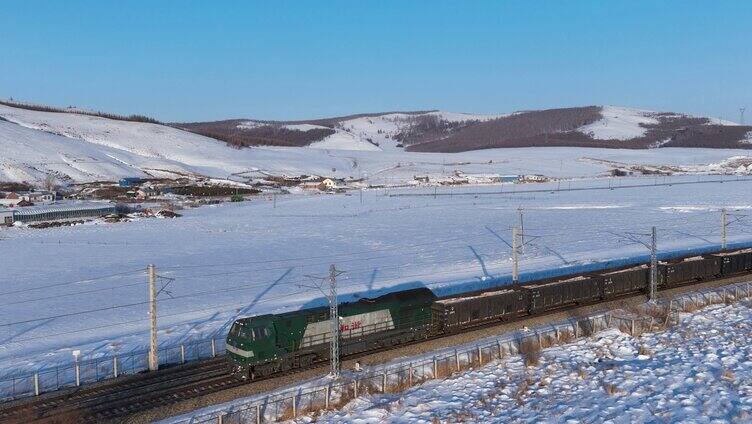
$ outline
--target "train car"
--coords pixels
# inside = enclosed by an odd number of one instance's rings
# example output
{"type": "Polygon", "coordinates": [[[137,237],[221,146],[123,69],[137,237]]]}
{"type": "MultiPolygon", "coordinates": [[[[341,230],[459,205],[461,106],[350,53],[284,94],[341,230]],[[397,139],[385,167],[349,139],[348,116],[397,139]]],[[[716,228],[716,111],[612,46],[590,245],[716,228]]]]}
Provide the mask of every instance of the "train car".
{"type": "MultiPolygon", "coordinates": [[[[253,378],[308,365],[328,359],[331,334],[331,323],[328,307],[319,307],[275,315],[260,315],[236,320],[229,332],[227,339],[227,357],[235,371],[253,378]]],[[[428,337],[431,329],[432,313],[431,309],[436,297],[427,287],[387,294],[373,299],[362,299],[358,301],[339,305],[340,327],[340,351],[343,356],[407,342],[428,337]]]]}
{"type": "Polygon", "coordinates": [[[646,265],[640,265],[638,266],[599,274],[603,279],[603,292],[604,298],[612,298],[631,293],[634,293],[647,290],[649,280],[650,268],[646,265]]]}
{"type": "Polygon", "coordinates": [[[507,288],[503,289],[484,292],[475,295],[442,299],[437,300],[433,305],[434,322],[439,332],[446,333],[453,333],[463,329],[496,320],[507,320],[516,318],[527,313],[527,300],[524,292],[514,289],[507,288]]]}
{"type": "Polygon", "coordinates": [[[570,305],[591,303],[603,297],[603,277],[594,275],[588,275],[542,283],[524,284],[520,288],[527,293],[528,305],[528,313],[534,314],[557,309],[570,305]]]}
{"type": "Polygon", "coordinates": [[[659,285],[666,287],[672,287],[691,282],[700,281],[717,277],[722,276],[721,259],[715,256],[698,256],[675,262],[663,263],[659,264],[659,285]]]}
{"type": "Polygon", "coordinates": [[[752,249],[747,249],[743,250],[730,252],[725,252],[717,253],[711,256],[719,257],[721,260],[721,271],[724,276],[737,274],[752,271],[752,249]]]}

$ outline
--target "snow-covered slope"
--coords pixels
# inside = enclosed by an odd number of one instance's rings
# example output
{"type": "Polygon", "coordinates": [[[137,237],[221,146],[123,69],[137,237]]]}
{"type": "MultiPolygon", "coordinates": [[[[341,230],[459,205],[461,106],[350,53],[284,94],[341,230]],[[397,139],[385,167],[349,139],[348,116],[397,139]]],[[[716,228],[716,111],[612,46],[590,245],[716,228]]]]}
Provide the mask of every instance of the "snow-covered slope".
{"type": "Polygon", "coordinates": [[[654,117],[655,112],[620,107],[608,106],[604,106],[601,111],[602,118],[595,122],[578,128],[579,131],[601,140],[627,140],[644,136],[647,130],[643,125],[656,125],[660,122],[654,117]]]}
{"type": "MultiPolygon", "coordinates": [[[[429,116],[445,122],[454,123],[473,121],[486,121],[507,115],[488,115],[470,114],[441,111],[433,111],[424,113],[399,113],[377,114],[370,116],[362,116],[339,120],[331,127],[303,123],[297,124],[280,124],[279,127],[290,130],[307,131],[318,129],[333,129],[335,133],[311,144],[307,147],[321,149],[371,151],[387,150],[396,148],[395,136],[410,126],[419,117],[429,116]]],[[[267,122],[250,120],[239,123],[236,128],[243,129],[253,129],[268,125],[275,125],[267,122]]]]}
{"type": "Polygon", "coordinates": [[[146,175],[170,177],[189,175],[225,178],[232,174],[254,172],[295,175],[307,173],[332,174],[332,169],[349,170],[350,160],[334,158],[319,151],[307,149],[266,149],[260,148],[236,150],[217,140],[163,125],[113,120],[104,118],[75,114],[32,111],[0,105],[0,136],[0,166],[2,179],[13,181],[38,181],[47,173],[54,173],[62,180],[88,181],[111,180],[124,176],[139,176],[146,175]]]}
{"type": "MultiPolygon", "coordinates": [[[[595,122],[580,127],[576,130],[599,140],[619,140],[623,141],[642,137],[646,135],[649,126],[659,125],[662,122],[657,118],[696,118],[689,115],[681,114],[670,114],[638,109],[613,106],[603,106],[600,113],[602,118],[595,122]]],[[[730,121],[713,118],[707,118],[707,125],[735,126],[739,124],[730,121]]]]}

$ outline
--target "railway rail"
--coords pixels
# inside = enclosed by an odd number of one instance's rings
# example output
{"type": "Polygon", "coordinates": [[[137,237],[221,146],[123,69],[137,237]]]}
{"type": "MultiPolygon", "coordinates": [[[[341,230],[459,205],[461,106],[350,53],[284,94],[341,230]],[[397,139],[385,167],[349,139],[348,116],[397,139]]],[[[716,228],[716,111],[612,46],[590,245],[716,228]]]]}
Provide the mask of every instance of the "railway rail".
{"type": "MultiPolygon", "coordinates": [[[[231,373],[223,357],[166,368],[156,372],[131,375],[93,385],[47,393],[36,397],[17,400],[0,405],[0,423],[94,423],[114,421],[133,414],[245,385],[253,384],[310,369],[321,367],[320,363],[314,363],[307,367],[295,369],[254,380],[242,380],[231,373]]],[[[715,278],[687,283],[680,286],[689,289],[697,285],[748,278],[752,273],[748,271],[730,277],[715,278]]],[[[485,327],[494,327],[500,323],[491,322],[465,329],[466,333],[485,327]]],[[[551,315],[564,310],[576,309],[585,305],[575,305],[571,307],[553,310],[539,316],[551,315]]],[[[373,355],[374,350],[346,357],[351,360],[362,356],[373,355]]],[[[379,349],[385,351],[402,347],[394,346],[379,349]]],[[[589,303],[595,305],[609,302],[601,301],[589,303]]],[[[640,293],[623,297],[640,297],[640,293]]],[[[410,344],[416,344],[424,341],[415,341],[410,344]]]]}

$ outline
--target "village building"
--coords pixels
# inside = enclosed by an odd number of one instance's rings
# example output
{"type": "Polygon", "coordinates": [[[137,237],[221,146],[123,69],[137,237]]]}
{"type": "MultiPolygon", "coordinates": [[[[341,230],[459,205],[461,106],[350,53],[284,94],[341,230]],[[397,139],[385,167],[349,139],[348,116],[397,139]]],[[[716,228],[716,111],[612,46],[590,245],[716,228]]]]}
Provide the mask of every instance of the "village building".
{"type": "Polygon", "coordinates": [[[337,184],[331,179],[327,178],[325,179],[319,183],[319,190],[324,191],[329,191],[338,189],[337,188],[337,184]]]}
{"type": "Polygon", "coordinates": [[[14,220],[14,215],[15,211],[14,210],[6,209],[0,209],[0,225],[5,225],[9,226],[13,224],[14,220]]]}
{"type": "Polygon", "coordinates": [[[36,204],[50,204],[54,202],[56,198],[56,193],[47,191],[33,191],[29,192],[10,192],[5,195],[5,197],[0,199],[0,205],[7,207],[21,207],[36,204]]]}

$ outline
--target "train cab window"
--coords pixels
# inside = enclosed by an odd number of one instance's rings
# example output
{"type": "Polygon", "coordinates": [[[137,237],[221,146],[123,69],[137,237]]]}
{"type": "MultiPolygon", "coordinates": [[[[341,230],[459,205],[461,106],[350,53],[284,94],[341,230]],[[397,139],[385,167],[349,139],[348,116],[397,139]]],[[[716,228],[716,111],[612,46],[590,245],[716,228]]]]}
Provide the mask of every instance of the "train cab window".
{"type": "Polygon", "coordinates": [[[237,323],[234,323],[231,328],[229,334],[232,337],[236,337],[240,335],[241,330],[242,326],[237,323]]]}
{"type": "Polygon", "coordinates": [[[269,333],[268,329],[265,327],[257,327],[252,329],[253,339],[254,340],[260,340],[265,338],[268,337],[269,333]]]}
{"type": "Polygon", "coordinates": [[[319,315],[319,320],[322,321],[326,320],[327,319],[327,315],[326,312],[321,312],[319,315]]]}

